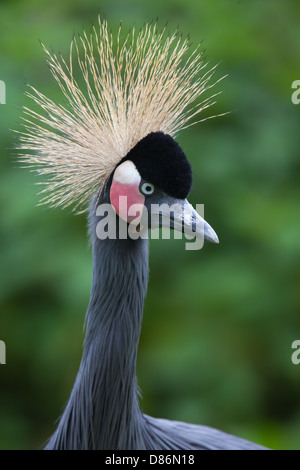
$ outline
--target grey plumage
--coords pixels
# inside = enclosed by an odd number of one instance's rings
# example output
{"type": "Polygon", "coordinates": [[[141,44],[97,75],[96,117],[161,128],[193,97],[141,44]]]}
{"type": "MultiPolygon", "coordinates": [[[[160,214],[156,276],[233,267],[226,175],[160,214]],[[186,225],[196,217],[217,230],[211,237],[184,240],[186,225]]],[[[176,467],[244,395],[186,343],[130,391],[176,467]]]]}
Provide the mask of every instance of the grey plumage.
{"type": "MultiPolygon", "coordinates": [[[[258,445],[205,426],[200,426],[179,422],[153,418],[142,413],[139,405],[136,375],[136,359],[143,312],[143,304],[147,289],[148,275],[148,240],[139,239],[113,240],[99,240],[96,235],[96,225],[100,218],[95,216],[94,203],[90,207],[90,231],[92,240],[94,267],[90,301],[86,316],[86,333],[82,360],[71,395],[56,431],[47,444],[46,449],[104,449],[108,450],[157,449],[260,449],[258,445]]],[[[102,193],[99,203],[109,201],[108,189],[102,193]]]]}

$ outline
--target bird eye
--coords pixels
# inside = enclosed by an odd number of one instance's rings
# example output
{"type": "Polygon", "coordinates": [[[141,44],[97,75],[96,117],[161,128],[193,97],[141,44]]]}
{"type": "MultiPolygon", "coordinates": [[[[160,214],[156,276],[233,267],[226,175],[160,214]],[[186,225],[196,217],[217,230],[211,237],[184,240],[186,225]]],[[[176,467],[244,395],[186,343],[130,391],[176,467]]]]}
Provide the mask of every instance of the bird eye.
{"type": "Polygon", "coordinates": [[[140,186],[140,192],[145,195],[152,195],[154,191],[154,185],[151,185],[153,184],[146,182],[142,182],[140,186]]]}

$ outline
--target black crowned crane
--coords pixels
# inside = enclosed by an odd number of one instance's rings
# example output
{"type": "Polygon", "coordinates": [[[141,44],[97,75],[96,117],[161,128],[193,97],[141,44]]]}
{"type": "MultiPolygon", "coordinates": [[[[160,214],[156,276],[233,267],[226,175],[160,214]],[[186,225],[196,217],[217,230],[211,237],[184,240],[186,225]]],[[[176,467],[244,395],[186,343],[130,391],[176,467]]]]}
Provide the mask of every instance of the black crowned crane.
{"type": "Polygon", "coordinates": [[[21,160],[30,164],[40,174],[49,177],[42,201],[54,206],[69,206],[88,208],[90,233],[93,253],[93,273],[91,293],[85,321],[86,330],[82,360],[71,394],[56,430],[46,445],[46,449],[104,449],[108,450],[157,449],[257,449],[261,447],[212,428],[146,416],[142,411],[139,404],[136,374],[136,362],[148,277],[148,228],[167,226],[205,240],[217,243],[218,239],[214,231],[196,212],[186,199],[191,189],[192,175],[191,167],[183,151],[174,139],[179,130],[187,127],[189,120],[212,103],[212,98],[199,102],[199,96],[209,88],[213,69],[205,72],[201,53],[196,50],[187,57],[188,43],[176,34],[167,37],[165,30],[159,33],[155,25],[146,25],[138,34],[133,31],[124,37],[121,26],[114,40],[106,24],[99,19],[99,27],[71,42],[70,62],[45,50],[50,68],[63,93],[66,104],[57,104],[32,87],[28,94],[42,110],[24,108],[25,129],[20,136],[21,160]],[[74,48],[77,61],[72,60],[74,48]]]}

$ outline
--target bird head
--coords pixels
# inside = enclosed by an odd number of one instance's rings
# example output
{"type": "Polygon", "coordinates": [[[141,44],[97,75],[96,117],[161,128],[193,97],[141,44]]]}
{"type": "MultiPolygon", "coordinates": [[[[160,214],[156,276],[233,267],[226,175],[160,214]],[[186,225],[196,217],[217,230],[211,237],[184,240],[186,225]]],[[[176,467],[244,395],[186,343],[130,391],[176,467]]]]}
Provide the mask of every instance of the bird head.
{"type": "Polygon", "coordinates": [[[176,141],[170,136],[161,132],[151,133],[140,141],[135,146],[121,161],[114,171],[110,189],[110,202],[118,216],[126,222],[145,228],[171,228],[192,236],[216,243],[218,243],[218,237],[210,226],[194,209],[187,199],[192,186],[192,171],[191,166],[183,151],[176,141]]]}
{"type": "Polygon", "coordinates": [[[41,203],[64,207],[71,205],[79,212],[84,212],[88,207],[88,201],[110,184],[110,201],[119,218],[140,227],[145,226],[152,228],[165,226],[215,242],[218,240],[216,234],[186,200],[192,185],[192,169],[183,151],[174,139],[179,131],[191,125],[191,120],[202,111],[212,105],[215,94],[199,101],[200,96],[218,82],[210,83],[216,67],[205,71],[207,64],[202,58],[203,53],[197,47],[191,52],[188,39],[184,39],[176,32],[168,36],[165,29],[159,32],[156,24],[147,24],[137,33],[133,30],[124,36],[121,25],[116,37],[109,31],[107,23],[99,18],[99,27],[94,27],[90,35],[85,33],[78,38],[74,35],[71,45],[69,62],[49,51],[43,45],[49,67],[63,94],[64,105],[56,103],[28,84],[30,91],[26,93],[39,109],[24,107],[24,130],[20,132],[19,147],[22,151],[20,161],[28,163],[41,176],[46,176],[45,187],[41,192],[43,196],[41,203]],[[140,204],[140,215],[133,214],[133,208],[140,204]]]}

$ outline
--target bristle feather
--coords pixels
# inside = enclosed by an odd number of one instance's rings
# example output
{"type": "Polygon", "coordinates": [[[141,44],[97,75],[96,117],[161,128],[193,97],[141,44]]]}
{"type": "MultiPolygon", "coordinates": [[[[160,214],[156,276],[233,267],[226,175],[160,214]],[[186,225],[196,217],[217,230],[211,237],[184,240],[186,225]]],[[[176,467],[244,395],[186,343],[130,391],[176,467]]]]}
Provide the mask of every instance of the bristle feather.
{"type": "Polygon", "coordinates": [[[196,123],[190,121],[202,111],[212,105],[216,94],[199,102],[200,95],[218,82],[210,83],[216,67],[205,71],[206,63],[198,47],[186,58],[190,38],[182,39],[177,30],[171,36],[166,36],[166,26],[161,32],[157,32],[157,23],[147,25],[136,34],[134,27],[122,40],[122,24],[118,29],[115,42],[112,33],[108,31],[107,22],[99,19],[99,30],[94,26],[90,35],[85,32],[81,35],[73,35],[70,47],[69,63],[61,56],[52,53],[41,43],[51,71],[67,101],[67,107],[56,103],[31,86],[26,94],[40,109],[40,113],[24,106],[23,126],[24,130],[20,135],[21,162],[27,163],[42,176],[46,175],[48,179],[42,192],[41,203],[66,207],[74,203],[76,209],[83,206],[87,201],[105,182],[121,159],[144,137],[152,132],[161,131],[174,137],[180,130],[196,123]],[[76,82],[74,68],[74,52],[84,83],[85,90],[76,82]]]}

